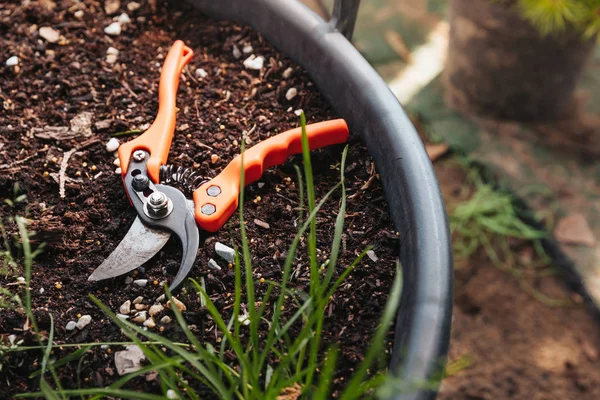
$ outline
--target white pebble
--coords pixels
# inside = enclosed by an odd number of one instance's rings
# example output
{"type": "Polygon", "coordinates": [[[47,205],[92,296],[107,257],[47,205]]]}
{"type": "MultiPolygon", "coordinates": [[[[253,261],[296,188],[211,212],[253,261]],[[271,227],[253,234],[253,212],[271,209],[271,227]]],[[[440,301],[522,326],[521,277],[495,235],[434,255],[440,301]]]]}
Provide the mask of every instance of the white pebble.
{"type": "Polygon", "coordinates": [[[150,316],[154,316],[158,314],[164,310],[164,307],[160,304],[156,304],[152,306],[151,306],[149,310],[149,314],[150,316]]]}
{"type": "Polygon", "coordinates": [[[77,321],[76,326],[78,329],[82,329],[86,326],[91,322],[92,318],[90,315],[84,315],[77,321]]]}
{"type": "Polygon", "coordinates": [[[139,286],[141,287],[145,287],[147,284],[148,280],[146,279],[137,279],[139,280],[134,280],[134,284],[139,286]]]}
{"type": "Polygon", "coordinates": [[[297,89],[293,87],[289,89],[288,90],[285,95],[286,99],[289,101],[296,97],[298,93],[297,89]]]}
{"type": "MultiPolygon", "coordinates": [[[[118,167],[120,167],[120,159],[118,158],[116,158],[113,162],[114,165],[118,167]]],[[[129,276],[128,278],[130,278],[129,276]]]]}
{"type": "Polygon", "coordinates": [[[126,320],[130,317],[127,315],[117,313],[116,315],[117,317],[118,318],[122,320],[126,320]]]}
{"type": "Polygon", "coordinates": [[[111,55],[119,55],[119,50],[113,47],[109,47],[106,52],[106,54],[111,55]]]}
{"type": "Polygon", "coordinates": [[[75,329],[77,325],[78,324],[74,321],[70,321],[66,324],[65,328],[67,331],[71,331],[75,329]]]}
{"type": "Polygon", "coordinates": [[[289,67],[283,72],[282,76],[285,80],[286,79],[290,78],[293,72],[293,68],[289,67]]]}
{"type": "Polygon", "coordinates": [[[233,56],[237,59],[239,59],[240,58],[242,54],[239,49],[235,44],[233,47],[233,52],[232,50],[233,56]]]}
{"type": "Polygon", "coordinates": [[[144,304],[135,304],[135,309],[139,311],[140,310],[144,310],[148,308],[148,306],[144,304]]]}
{"type": "Polygon", "coordinates": [[[104,28],[104,32],[108,35],[117,36],[121,34],[121,26],[119,22],[114,22],[104,28]]]}
{"type": "Polygon", "coordinates": [[[294,108],[290,106],[286,111],[288,112],[292,112],[293,109],[294,108]]]}
{"type": "Polygon", "coordinates": [[[178,398],[176,392],[172,389],[168,389],[166,395],[168,399],[173,400],[178,398]]]}
{"type": "Polygon", "coordinates": [[[143,297],[141,296],[139,296],[135,298],[132,303],[134,305],[139,304],[143,301],[143,297]]]}
{"type": "Polygon", "coordinates": [[[39,293],[42,294],[46,291],[45,290],[42,286],[42,288],[40,288],[39,293]]]}
{"type": "Polygon", "coordinates": [[[25,283],[26,281],[24,277],[18,277],[17,280],[18,283],[25,283]]]}
{"type": "Polygon", "coordinates": [[[75,12],[74,15],[76,18],[81,19],[84,15],[84,11],[80,10],[79,10],[75,12]]]}
{"type": "Polygon", "coordinates": [[[117,55],[112,54],[108,54],[106,57],[106,62],[109,64],[115,64],[117,60],[117,55]]]}
{"type": "Polygon", "coordinates": [[[156,299],[157,304],[158,303],[162,303],[166,300],[166,296],[164,294],[160,296],[156,299]]]}
{"type": "Polygon", "coordinates": [[[19,58],[16,56],[12,56],[6,60],[6,66],[9,67],[15,66],[18,65],[19,61],[19,58]]]}
{"type": "Polygon", "coordinates": [[[264,62],[264,58],[263,56],[259,56],[257,57],[253,54],[250,56],[245,60],[244,59],[243,65],[248,69],[259,70],[263,68],[264,62]]]}
{"type": "Polygon", "coordinates": [[[54,43],[58,41],[60,36],[59,32],[55,30],[50,27],[41,27],[38,32],[40,36],[48,42],[50,43],[54,43]]]}
{"type": "Polygon", "coordinates": [[[250,320],[248,315],[246,314],[242,314],[238,315],[238,321],[244,325],[244,326],[248,326],[250,324],[250,320]]]}
{"type": "Polygon", "coordinates": [[[139,311],[132,319],[132,321],[136,322],[141,323],[145,322],[147,318],[147,312],[145,311],[139,311]]]}
{"type": "Polygon", "coordinates": [[[374,251],[372,250],[368,250],[366,253],[369,258],[374,262],[377,262],[379,260],[374,251]]]}
{"type": "Polygon", "coordinates": [[[298,109],[294,111],[294,114],[298,116],[300,116],[303,112],[303,110],[302,109],[298,109]]]}
{"type": "Polygon", "coordinates": [[[249,54],[253,52],[253,47],[250,45],[248,45],[243,47],[242,52],[245,54],[249,54]]]}
{"type": "Polygon", "coordinates": [[[204,78],[209,75],[208,74],[204,69],[200,68],[199,68],[195,70],[195,73],[196,77],[203,78],[204,78]]]}
{"type": "Polygon", "coordinates": [[[122,174],[122,169],[119,167],[115,169],[115,174],[122,174]]]}
{"type": "Polygon", "coordinates": [[[145,321],[144,321],[143,325],[149,328],[154,328],[156,325],[155,320],[154,322],[153,318],[150,318],[145,321]]]}
{"type": "Polygon", "coordinates": [[[257,185],[259,189],[263,188],[265,185],[265,183],[263,182],[258,182],[257,185]]]}
{"type": "Polygon", "coordinates": [[[221,269],[221,268],[215,260],[211,258],[208,262],[208,267],[214,270],[216,270],[220,271],[221,269]]]}
{"type": "Polygon", "coordinates": [[[122,13],[118,18],[117,20],[119,23],[124,25],[125,24],[131,23],[131,20],[127,13],[122,13]]]}
{"type": "Polygon", "coordinates": [[[119,148],[120,144],[119,140],[116,138],[111,138],[106,144],[106,150],[109,152],[113,152],[117,150],[119,148]]]}
{"type": "Polygon", "coordinates": [[[129,2],[127,5],[127,9],[132,12],[140,8],[141,7],[140,3],[134,2],[129,2]]]}
{"type": "Polygon", "coordinates": [[[174,297],[172,297],[166,304],[167,308],[172,309],[172,303],[180,310],[178,311],[183,311],[187,310],[187,308],[184,303],[183,303],[176,298],[174,297]]]}
{"type": "Polygon", "coordinates": [[[217,254],[229,263],[233,263],[235,259],[235,250],[219,242],[216,242],[215,246],[215,250],[217,254]]]}
{"type": "Polygon", "coordinates": [[[129,300],[127,300],[120,306],[119,311],[122,314],[129,314],[131,309],[131,301],[129,300]]]}
{"type": "Polygon", "coordinates": [[[161,324],[167,324],[173,321],[172,320],[169,316],[168,316],[166,315],[162,317],[160,321],[161,324]]]}
{"type": "Polygon", "coordinates": [[[11,345],[14,345],[15,341],[17,338],[17,336],[13,334],[12,334],[8,336],[9,341],[11,345]]]}

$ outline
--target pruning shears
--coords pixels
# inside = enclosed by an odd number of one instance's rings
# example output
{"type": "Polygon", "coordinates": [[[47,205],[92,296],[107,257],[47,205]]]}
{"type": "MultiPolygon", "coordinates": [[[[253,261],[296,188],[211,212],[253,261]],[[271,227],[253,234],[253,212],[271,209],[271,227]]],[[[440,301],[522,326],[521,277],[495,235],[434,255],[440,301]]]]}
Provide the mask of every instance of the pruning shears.
{"type": "MultiPolygon", "coordinates": [[[[284,163],[289,156],[302,152],[302,129],[298,128],[281,133],[253,146],[234,158],[215,178],[203,180],[187,169],[178,169],[174,172],[166,163],[175,129],[176,115],[176,97],[181,73],[193,56],[193,51],[179,40],[172,45],[164,62],[159,83],[159,104],[157,117],[151,126],[140,136],[120,146],[118,151],[124,188],[130,202],[137,212],[137,216],[129,230],[117,247],[89,277],[90,282],[117,277],[137,268],[154,256],[166,243],[173,232],[178,237],[183,247],[183,255],[179,269],[169,288],[175,291],[188,275],[196,258],[200,240],[199,228],[208,232],[217,232],[237,209],[242,167],[245,178],[244,183],[249,184],[258,180],[266,168],[284,163]],[[169,182],[189,182],[193,193],[193,201],[187,199],[182,191],[168,184],[169,182]]],[[[342,118],[305,126],[310,150],[348,141],[348,126],[342,118]]]]}

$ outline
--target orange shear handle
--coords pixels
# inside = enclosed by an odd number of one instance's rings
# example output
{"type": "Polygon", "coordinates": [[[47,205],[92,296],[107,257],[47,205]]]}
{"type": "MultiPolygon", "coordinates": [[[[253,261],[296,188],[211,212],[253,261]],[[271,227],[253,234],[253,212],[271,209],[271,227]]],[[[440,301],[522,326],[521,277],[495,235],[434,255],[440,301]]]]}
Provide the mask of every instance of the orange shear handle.
{"type": "Polygon", "coordinates": [[[150,153],[147,168],[150,179],[158,184],[160,166],[166,163],[175,129],[176,115],[176,98],[180,76],[184,67],[188,64],[194,52],[179,39],[171,47],[163,64],[159,86],[159,105],[157,117],[149,129],[137,138],[120,146],[118,151],[123,175],[126,174],[130,158],[135,150],[145,150],[150,153]]]}
{"type": "MultiPolygon", "coordinates": [[[[198,225],[206,231],[215,232],[221,228],[238,207],[238,200],[240,188],[240,175],[242,160],[242,156],[238,155],[218,176],[200,186],[193,194],[195,206],[195,218],[198,225]]],[[[290,156],[302,152],[302,128],[296,128],[270,138],[254,146],[243,153],[244,160],[245,185],[256,181],[262,176],[264,169],[281,164],[290,156]]],[[[306,131],[310,150],[344,142],[348,139],[349,133],[347,123],[341,119],[306,125],[306,131]]]]}

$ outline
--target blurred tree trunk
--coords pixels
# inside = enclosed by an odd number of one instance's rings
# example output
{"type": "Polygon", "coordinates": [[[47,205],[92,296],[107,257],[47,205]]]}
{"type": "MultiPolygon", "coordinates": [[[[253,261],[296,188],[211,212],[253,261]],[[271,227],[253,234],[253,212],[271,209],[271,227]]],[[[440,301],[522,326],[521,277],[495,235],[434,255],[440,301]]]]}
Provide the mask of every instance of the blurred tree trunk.
{"type": "Polygon", "coordinates": [[[449,52],[444,79],[447,90],[446,100],[451,107],[484,116],[518,120],[550,120],[563,117],[573,100],[574,89],[583,69],[594,48],[594,41],[584,41],[581,34],[573,29],[568,29],[560,34],[543,37],[531,24],[520,17],[513,2],[495,3],[491,0],[451,0],[451,22],[449,52]]]}

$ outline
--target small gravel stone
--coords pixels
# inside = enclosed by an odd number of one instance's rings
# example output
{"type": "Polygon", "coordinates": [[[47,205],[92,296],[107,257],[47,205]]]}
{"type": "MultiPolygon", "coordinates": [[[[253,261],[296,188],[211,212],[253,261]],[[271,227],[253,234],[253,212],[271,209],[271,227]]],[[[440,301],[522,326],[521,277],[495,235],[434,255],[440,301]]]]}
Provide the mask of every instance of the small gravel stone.
{"type": "Polygon", "coordinates": [[[172,320],[171,317],[170,317],[166,315],[162,317],[160,321],[161,324],[168,324],[173,321],[172,320]]]}
{"type": "Polygon", "coordinates": [[[145,321],[144,321],[143,325],[149,328],[154,328],[156,325],[155,320],[154,322],[153,318],[150,318],[145,321]]]}
{"type": "Polygon", "coordinates": [[[263,221],[258,219],[254,219],[254,223],[258,226],[259,226],[265,229],[270,229],[270,225],[267,223],[263,221]]]}
{"type": "Polygon", "coordinates": [[[129,2],[127,5],[127,7],[128,11],[132,12],[135,11],[141,7],[141,4],[137,2],[129,2]]]}
{"type": "Polygon", "coordinates": [[[129,315],[119,314],[120,313],[116,314],[117,318],[122,319],[120,320],[125,320],[129,319],[129,315]]]}
{"type": "Polygon", "coordinates": [[[243,47],[242,52],[245,54],[249,54],[253,52],[253,47],[250,45],[248,45],[243,47]]]}
{"type": "Polygon", "coordinates": [[[211,162],[212,164],[216,164],[219,161],[220,157],[218,155],[214,154],[212,154],[211,157],[211,162]]]}
{"type": "Polygon", "coordinates": [[[106,57],[106,62],[109,64],[115,64],[118,58],[116,55],[112,54],[108,54],[106,57]]]}
{"type": "Polygon", "coordinates": [[[125,279],[125,284],[128,285],[132,283],[133,282],[133,278],[129,276],[128,275],[125,279]]]}
{"type": "Polygon", "coordinates": [[[117,36],[121,34],[121,26],[119,22],[114,22],[104,28],[104,32],[108,35],[115,36],[117,36]]]}
{"type": "Polygon", "coordinates": [[[118,22],[119,23],[123,25],[126,24],[131,23],[131,20],[127,13],[123,13],[121,14],[120,14],[117,20],[118,22]]]}
{"type": "Polygon", "coordinates": [[[139,296],[135,298],[132,303],[134,305],[142,303],[143,299],[143,297],[141,296],[139,296]]]}
{"type": "Polygon", "coordinates": [[[283,72],[282,77],[285,79],[289,79],[291,76],[293,72],[293,68],[289,67],[283,72]]]}
{"type": "Polygon", "coordinates": [[[263,182],[258,182],[257,185],[259,189],[263,188],[265,185],[265,183],[263,182]]]}
{"type": "Polygon", "coordinates": [[[166,300],[166,296],[164,294],[160,296],[156,299],[156,303],[162,303],[166,300]]]}
{"type": "Polygon", "coordinates": [[[184,303],[183,303],[176,298],[172,296],[171,300],[168,301],[166,305],[167,308],[172,309],[172,302],[180,311],[184,311],[188,309],[187,308],[184,303]]]}
{"type": "Polygon", "coordinates": [[[74,321],[70,321],[66,324],[65,329],[68,331],[72,331],[77,327],[77,323],[74,321]]]}
{"type": "Polygon", "coordinates": [[[79,10],[74,13],[74,16],[79,19],[83,18],[84,15],[84,11],[80,10],[79,10]]]}
{"type": "Polygon", "coordinates": [[[119,167],[115,169],[115,174],[122,174],[122,169],[119,167]]]}
{"type": "Polygon", "coordinates": [[[92,318],[90,315],[84,315],[77,321],[76,326],[77,328],[81,330],[91,322],[92,318]]]}
{"type": "Polygon", "coordinates": [[[216,270],[220,271],[222,269],[215,260],[211,258],[208,262],[208,267],[214,270],[216,270]]]}
{"type": "Polygon", "coordinates": [[[115,359],[114,357],[115,366],[119,375],[124,375],[138,370],[142,367],[141,362],[145,357],[143,351],[136,345],[128,345],[124,351],[120,351],[115,353],[115,359]]]}
{"type": "Polygon", "coordinates": [[[26,281],[24,277],[18,277],[17,280],[18,283],[25,283],[26,281]]]}
{"type": "Polygon", "coordinates": [[[134,282],[133,283],[141,287],[145,287],[147,284],[148,280],[146,279],[137,279],[139,280],[134,280],[134,282]]]}
{"type": "Polygon", "coordinates": [[[127,300],[120,306],[119,311],[122,314],[129,314],[131,309],[131,301],[129,300],[127,300]]]}
{"type": "Polygon", "coordinates": [[[106,54],[111,55],[119,55],[119,50],[113,47],[109,47],[106,52],[106,54]]]}
{"type": "Polygon", "coordinates": [[[377,262],[379,260],[374,251],[372,250],[368,250],[366,253],[369,258],[374,262],[377,262]]]}
{"type": "Polygon", "coordinates": [[[164,307],[160,304],[156,304],[152,306],[151,306],[149,310],[149,314],[150,316],[154,316],[158,314],[164,310],[164,307]]]}
{"type": "Polygon", "coordinates": [[[293,87],[289,89],[288,90],[285,95],[286,99],[289,101],[290,101],[297,96],[298,92],[296,88],[293,87]]]}
{"type": "Polygon", "coordinates": [[[118,158],[116,158],[113,162],[114,165],[118,167],[120,167],[120,159],[118,158]]]}
{"type": "Polygon", "coordinates": [[[17,56],[13,56],[9,58],[8,58],[5,63],[7,67],[12,67],[18,65],[19,61],[19,59],[17,56]]]}
{"type": "Polygon", "coordinates": [[[209,75],[208,74],[204,69],[200,68],[199,68],[195,70],[195,73],[196,77],[203,78],[204,78],[209,75]]]}
{"type": "Polygon", "coordinates": [[[120,144],[119,140],[116,138],[111,138],[106,144],[106,150],[109,152],[113,152],[117,150],[119,148],[120,144]]]}
{"type": "Polygon", "coordinates": [[[107,15],[110,15],[116,13],[119,9],[121,5],[119,0],[105,0],[104,4],[104,8],[107,15]]]}
{"type": "Polygon", "coordinates": [[[41,27],[38,32],[40,36],[41,37],[50,43],[56,43],[59,39],[60,35],[59,32],[50,27],[41,27]]]}
{"type": "Polygon", "coordinates": [[[168,389],[166,395],[168,399],[173,400],[178,398],[177,394],[176,393],[173,389],[168,389]]]}
{"type": "Polygon", "coordinates": [[[139,311],[144,310],[148,308],[148,306],[144,304],[135,304],[134,308],[139,311]]]}
{"type": "Polygon", "coordinates": [[[216,242],[215,246],[215,250],[217,254],[229,263],[233,263],[235,259],[235,250],[219,242],[216,242]]]}
{"type": "Polygon", "coordinates": [[[242,54],[239,49],[235,44],[233,47],[233,52],[232,50],[233,56],[237,59],[239,59],[240,58],[242,54]]]}
{"type": "Polygon", "coordinates": [[[263,56],[259,56],[257,57],[253,54],[247,58],[243,63],[244,67],[248,69],[259,70],[263,69],[264,62],[264,58],[263,56]]]}
{"type": "Polygon", "coordinates": [[[141,323],[145,322],[147,318],[147,312],[145,311],[139,311],[132,319],[132,321],[136,322],[141,323]]]}

